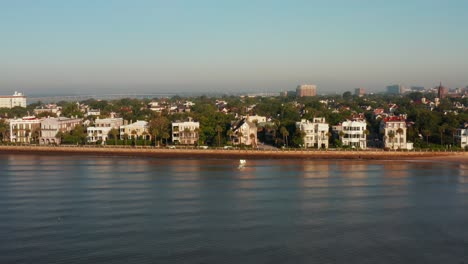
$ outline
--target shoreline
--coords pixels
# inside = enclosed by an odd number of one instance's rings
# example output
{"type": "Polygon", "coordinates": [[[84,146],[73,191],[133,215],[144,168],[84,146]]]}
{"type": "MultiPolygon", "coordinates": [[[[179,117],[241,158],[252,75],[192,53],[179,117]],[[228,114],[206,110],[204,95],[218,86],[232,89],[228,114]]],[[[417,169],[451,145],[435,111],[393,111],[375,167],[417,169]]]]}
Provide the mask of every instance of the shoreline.
{"type": "Polygon", "coordinates": [[[66,154],[77,155],[118,156],[129,156],[167,158],[206,158],[229,159],[316,159],[339,160],[345,159],[352,160],[424,160],[441,161],[468,162],[468,152],[401,152],[365,150],[358,151],[314,150],[232,150],[210,149],[175,149],[153,148],[140,148],[98,147],[72,146],[74,147],[54,146],[0,146],[0,154],[44,154],[49,156],[66,154]]]}

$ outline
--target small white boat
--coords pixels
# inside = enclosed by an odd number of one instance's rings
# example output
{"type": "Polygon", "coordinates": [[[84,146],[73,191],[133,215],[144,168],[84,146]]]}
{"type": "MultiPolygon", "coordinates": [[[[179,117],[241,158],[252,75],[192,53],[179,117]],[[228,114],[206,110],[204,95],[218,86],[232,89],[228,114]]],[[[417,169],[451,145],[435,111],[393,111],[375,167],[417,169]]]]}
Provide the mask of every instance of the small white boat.
{"type": "Polygon", "coordinates": [[[244,159],[240,159],[239,162],[240,165],[245,165],[246,164],[246,160],[244,159]]]}

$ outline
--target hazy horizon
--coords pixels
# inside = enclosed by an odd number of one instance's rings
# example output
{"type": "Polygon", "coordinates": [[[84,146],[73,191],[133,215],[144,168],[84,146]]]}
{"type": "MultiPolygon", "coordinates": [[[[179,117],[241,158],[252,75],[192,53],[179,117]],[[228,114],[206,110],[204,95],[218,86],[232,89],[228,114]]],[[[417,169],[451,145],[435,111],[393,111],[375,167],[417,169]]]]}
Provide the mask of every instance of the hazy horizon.
{"type": "Polygon", "coordinates": [[[388,84],[433,87],[440,82],[451,88],[468,86],[468,29],[465,25],[468,2],[464,1],[337,1],[237,1],[228,2],[214,1],[94,1],[70,1],[48,0],[43,1],[0,1],[0,8],[0,94],[10,94],[15,90],[30,94],[58,93],[67,94],[154,93],[192,93],[275,92],[293,90],[299,84],[308,83],[318,85],[318,94],[341,93],[361,86],[370,92],[382,92],[388,84]]]}

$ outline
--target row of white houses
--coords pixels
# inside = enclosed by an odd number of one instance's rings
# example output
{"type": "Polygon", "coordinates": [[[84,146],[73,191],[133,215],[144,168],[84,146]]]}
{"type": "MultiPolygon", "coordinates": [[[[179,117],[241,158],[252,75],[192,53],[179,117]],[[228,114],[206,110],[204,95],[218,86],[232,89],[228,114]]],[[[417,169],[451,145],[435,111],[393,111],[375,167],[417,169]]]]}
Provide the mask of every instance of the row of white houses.
{"type": "MultiPolygon", "coordinates": [[[[365,119],[361,117],[355,117],[332,127],[332,132],[337,135],[344,146],[350,146],[354,148],[365,149],[367,148],[367,136],[369,133],[367,129],[367,124],[365,119]]],[[[322,116],[318,118],[315,118],[311,121],[304,119],[296,123],[296,127],[303,133],[304,145],[305,148],[313,148],[324,149],[328,148],[328,145],[331,134],[329,131],[329,125],[322,116]]],[[[413,143],[407,142],[407,127],[405,118],[392,116],[382,120],[380,129],[383,134],[384,148],[397,149],[409,150],[413,149],[413,143]]]]}
{"type": "MultiPolygon", "coordinates": [[[[19,119],[8,119],[10,130],[9,129],[10,142],[25,143],[30,143],[36,138],[40,144],[60,144],[60,138],[57,137],[57,133],[70,131],[77,125],[83,124],[82,119],[61,117],[55,118],[51,117],[39,119],[33,116],[27,116],[19,119]]],[[[148,122],[140,120],[127,125],[122,118],[111,118],[101,119],[97,118],[92,126],[87,127],[87,143],[106,142],[112,129],[117,130],[116,135],[122,140],[126,138],[151,139],[148,122]]],[[[304,148],[328,149],[331,135],[329,125],[323,117],[318,117],[311,120],[302,120],[296,123],[296,128],[302,132],[304,148]]],[[[406,119],[402,116],[390,116],[382,119],[380,129],[383,136],[384,147],[390,149],[396,149],[409,150],[413,149],[413,143],[407,141],[407,126],[406,119]]],[[[355,117],[332,127],[331,132],[338,136],[343,145],[361,149],[367,149],[367,137],[368,133],[366,121],[361,117],[355,117]]],[[[234,145],[249,145],[254,147],[258,144],[257,135],[257,124],[268,122],[265,117],[257,116],[246,116],[232,123],[231,130],[228,134],[234,145]]],[[[193,145],[199,141],[200,123],[192,120],[172,122],[171,140],[174,144],[193,145]]],[[[457,129],[455,137],[458,146],[464,148],[468,147],[468,128],[457,129]]]]}

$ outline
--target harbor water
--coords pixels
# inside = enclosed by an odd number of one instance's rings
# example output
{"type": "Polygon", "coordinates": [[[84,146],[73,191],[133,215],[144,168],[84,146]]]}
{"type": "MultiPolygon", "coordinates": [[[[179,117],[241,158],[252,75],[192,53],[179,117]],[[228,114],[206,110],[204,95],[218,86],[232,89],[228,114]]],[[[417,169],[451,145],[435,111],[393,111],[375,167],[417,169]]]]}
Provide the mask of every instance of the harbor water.
{"type": "Polygon", "coordinates": [[[0,263],[361,263],[468,263],[468,164],[421,161],[280,160],[247,160],[241,163],[237,160],[221,159],[165,159],[132,157],[65,156],[17,155],[0,155],[0,263]]]}

